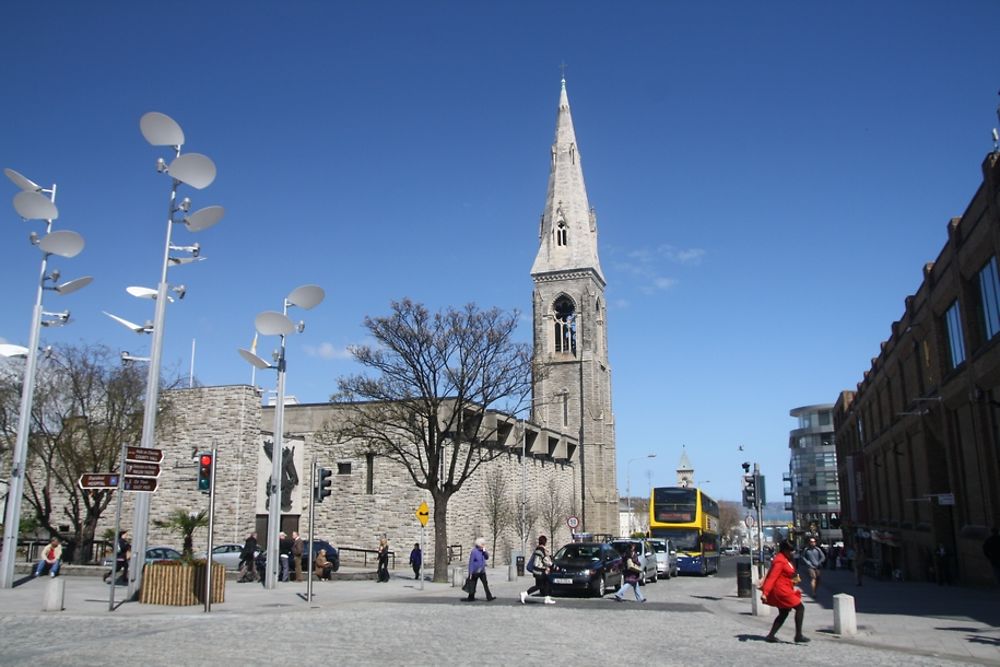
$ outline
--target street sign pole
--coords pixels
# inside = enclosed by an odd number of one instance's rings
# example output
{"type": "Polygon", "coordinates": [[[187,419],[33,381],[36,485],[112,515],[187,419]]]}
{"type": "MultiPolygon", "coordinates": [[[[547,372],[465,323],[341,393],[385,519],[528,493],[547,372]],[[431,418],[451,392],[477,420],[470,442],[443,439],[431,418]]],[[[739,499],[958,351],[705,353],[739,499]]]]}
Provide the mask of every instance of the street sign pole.
{"type": "Polygon", "coordinates": [[[115,589],[117,577],[117,554],[120,537],[120,530],[124,477],[124,471],[126,456],[127,446],[123,444],[120,460],[120,465],[118,473],[118,484],[116,504],[115,523],[114,540],[112,546],[112,566],[110,580],[109,605],[109,612],[114,611],[115,589]]]}
{"type": "Polygon", "coordinates": [[[426,526],[422,524],[421,537],[421,564],[419,569],[420,591],[424,590],[424,574],[426,559],[425,545],[426,541],[426,526]]]}

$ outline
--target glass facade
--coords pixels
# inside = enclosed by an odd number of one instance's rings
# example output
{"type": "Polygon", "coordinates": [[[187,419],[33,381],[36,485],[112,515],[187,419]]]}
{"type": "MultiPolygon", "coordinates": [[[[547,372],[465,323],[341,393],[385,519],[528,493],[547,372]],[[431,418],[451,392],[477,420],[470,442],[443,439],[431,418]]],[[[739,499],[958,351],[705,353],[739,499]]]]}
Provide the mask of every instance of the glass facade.
{"type": "Polygon", "coordinates": [[[831,543],[842,538],[840,528],[840,498],[833,421],[832,417],[833,405],[818,405],[794,409],[789,414],[797,420],[798,428],[791,432],[789,438],[790,458],[788,480],[789,484],[784,493],[790,497],[796,531],[818,530],[822,542],[831,543]]]}

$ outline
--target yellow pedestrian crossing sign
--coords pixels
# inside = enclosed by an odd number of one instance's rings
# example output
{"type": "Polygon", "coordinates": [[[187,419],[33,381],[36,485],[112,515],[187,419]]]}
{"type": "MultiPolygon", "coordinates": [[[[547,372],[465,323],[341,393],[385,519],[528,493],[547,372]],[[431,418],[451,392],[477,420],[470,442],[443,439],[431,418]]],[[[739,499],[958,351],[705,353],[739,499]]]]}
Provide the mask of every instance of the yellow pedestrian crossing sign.
{"type": "Polygon", "coordinates": [[[426,526],[428,522],[429,516],[429,508],[426,502],[422,502],[418,508],[416,512],[416,516],[420,522],[422,526],[426,526]]]}

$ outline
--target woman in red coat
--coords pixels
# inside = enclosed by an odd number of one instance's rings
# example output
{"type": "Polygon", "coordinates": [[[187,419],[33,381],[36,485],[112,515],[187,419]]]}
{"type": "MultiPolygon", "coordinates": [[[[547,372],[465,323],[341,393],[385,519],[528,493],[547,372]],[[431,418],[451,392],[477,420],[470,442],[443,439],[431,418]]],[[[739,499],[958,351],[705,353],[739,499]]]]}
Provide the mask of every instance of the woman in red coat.
{"type": "Polygon", "coordinates": [[[800,579],[796,572],[793,562],[794,546],[786,540],[780,543],[779,552],[775,557],[761,587],[763,602],[778,609],[778,615],[764,641],[771,643],[779,642],[775,635],[786,619],[790,611],[794,609],[795,636],[793,641],[804,644],[810,640],[802,634],[802,626],[804,615],[804,607],[801,600],[801,590],[794,586],[800,579]]]}

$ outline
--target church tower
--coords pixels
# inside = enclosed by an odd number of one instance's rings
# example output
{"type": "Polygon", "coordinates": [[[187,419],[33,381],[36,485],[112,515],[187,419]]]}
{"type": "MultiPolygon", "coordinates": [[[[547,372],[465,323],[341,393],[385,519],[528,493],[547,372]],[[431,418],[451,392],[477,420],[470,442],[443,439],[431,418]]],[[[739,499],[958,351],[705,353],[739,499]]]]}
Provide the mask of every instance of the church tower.
{"type": "Polygon", "coordinates": [[[611,400],[611,370],[608,361],[605,290],[606,282],[598,259],[596,214],[589,204],[564,79],[561,88],[545,206],[540,223],[538,252],[532,267],[535,376],[533,388],[533,420],[546,428],[578,435],[582,447],[578,457],[580,472],[575,511],[581,520],[580,532],[617,534],[618,530],[618,503],[614,419],[611,400]]]}

